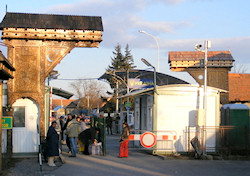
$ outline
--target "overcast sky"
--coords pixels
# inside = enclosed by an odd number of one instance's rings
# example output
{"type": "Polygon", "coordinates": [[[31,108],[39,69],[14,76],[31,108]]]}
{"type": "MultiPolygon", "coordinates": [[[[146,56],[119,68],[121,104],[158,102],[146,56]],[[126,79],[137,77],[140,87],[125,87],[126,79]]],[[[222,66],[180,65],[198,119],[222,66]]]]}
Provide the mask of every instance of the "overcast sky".
{"type": "MultiPolygon", "coordinates": [[[[137,32],[142,29],[156,38],[159,44],[160,52],[160,72],[194,83],[193,79],[186,73],[178,73],[169,71],[168,54],[169,51],[194,51],[194,45],[199,43],[203,44],[205,40],[211,40],[212,46],[211,51],[226,50],[230,50],[237,64],[243,65],[247,69],[247,73],[250,73],[250,13],[249,9],[250,5],[250,0],[147,0],[42,0],[38,1],[30,0],[0,0],[0,19],[2,20],[6,11],[6,3],[8,12],[35,13],[93,16],[102,16],[104,30],[103,35],[103,40],[100,44],[100,48],[74,48],[62,61],[55,69],[60,73],[59,79],[96,78],[102,75],[110,64],[115,46],[119,43],[123,51],[127,43],[130,47],[135,63],[138,69],[145,69],[148,67],[141,62],[141,58],[147,59],[152,65],[157,66],[157,47],[156,42],[151,36],[137,32]]],[[[54,80],[51,85],[71,91],[68,81],[54,80]]],[[[0,46],[0,50],[7,56],[5,47],[0,46]]]]}

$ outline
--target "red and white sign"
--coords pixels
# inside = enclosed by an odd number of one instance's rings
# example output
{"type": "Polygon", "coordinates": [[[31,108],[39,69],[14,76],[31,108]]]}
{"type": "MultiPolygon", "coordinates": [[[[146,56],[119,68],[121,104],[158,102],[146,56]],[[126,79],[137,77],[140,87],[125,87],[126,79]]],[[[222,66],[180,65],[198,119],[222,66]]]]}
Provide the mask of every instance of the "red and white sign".
{"type": "Polygon", "coordinates": [[[146,148],[150,148],[154,146],[156,142],[156,137],[153,133],[149,132],[146,132],[142,134],[140,138],[140,142],[142,146],[146,148]]]}
{"type": "Polygon", "coordinates": [[[141,134],[132,134],[129,136],[129,140],[140,140],[141,145],[146,148],[150,148],[154,146],[155,145],[157,140],[161,141],[164,140],[172,140],[172,141],[176,140],[176,135],[170,134],[161,135],[157,135],[157,136],[151,132],[146,132],[140,135],[141,134]]]}

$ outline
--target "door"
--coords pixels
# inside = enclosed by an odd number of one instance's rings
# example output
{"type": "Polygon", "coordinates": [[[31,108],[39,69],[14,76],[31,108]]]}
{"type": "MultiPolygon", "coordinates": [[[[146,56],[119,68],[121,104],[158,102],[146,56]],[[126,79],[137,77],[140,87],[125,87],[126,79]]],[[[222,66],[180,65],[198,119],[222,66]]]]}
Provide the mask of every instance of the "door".
{"type": "Polygon", "coordinates": [[[13,145],[13,153],[31,153],[38,152],[37,127],[37,123],[39,122],[38,115],[38,105],[33,101],[27,98],[23,99],[19,99],[12,105],[14,110],[13,115],[13,135],[12,139],[13,145]]]}

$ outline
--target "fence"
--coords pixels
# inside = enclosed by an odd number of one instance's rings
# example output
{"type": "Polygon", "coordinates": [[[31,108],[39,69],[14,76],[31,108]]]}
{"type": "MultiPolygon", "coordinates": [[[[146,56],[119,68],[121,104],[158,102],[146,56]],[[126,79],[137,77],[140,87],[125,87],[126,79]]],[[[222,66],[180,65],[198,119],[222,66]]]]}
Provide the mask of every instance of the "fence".
{"type": "Polygon", "coordinates": [[[247,126],[242,127],[236,126],[202,126],[198,128],[192,127],[187,127],[185,132],[186,132],[188,147],[188,152],[194,152],[195,150],[191,143],[195,136],[199,137],[198,138],[198,144],[200,152],[215,153],[223,155],[239,154],[248,155],[249,153],[249,130],[247,126]]]}
{"type": "Polygon", "coordinates": [[[175,149],[174,144],[176,140],[177,135],[175,131],[154,131],[136,130],[132,130],[130,135],[129,138],[131,142],[129,148],[132,149],[151,150],[154,152],[152,153],[171,153],[175,152],[175,149]]]}

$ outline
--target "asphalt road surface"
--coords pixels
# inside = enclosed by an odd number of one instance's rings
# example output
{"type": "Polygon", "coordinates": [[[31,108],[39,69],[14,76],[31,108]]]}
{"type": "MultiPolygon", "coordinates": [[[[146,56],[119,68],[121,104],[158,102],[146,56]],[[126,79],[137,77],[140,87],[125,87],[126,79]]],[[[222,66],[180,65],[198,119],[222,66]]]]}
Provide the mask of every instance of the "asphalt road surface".
{"type": "Polygon", "coordinates": [[[119,144],[118,140],[120,136],[111,135],[107,137],[107,147],[106,156],[89,155],[89,156],[78,154],[76,158],[68,157],[65,146],[63,154],[65,158],[66,163],[56,168],[50,172],[47,176],[117,176],[225,176],[245,176],[250,175],[250,161],[222,160],[191,160],[169,159],[163,159],[160,157],[151,155],[145,152],[133,150],[129,151],[129,158],[118,158],[119,144]]]}

